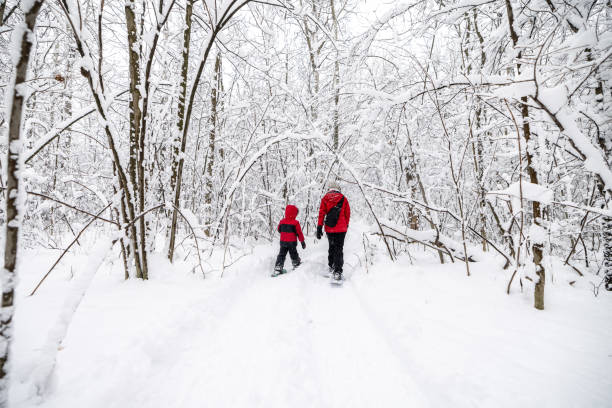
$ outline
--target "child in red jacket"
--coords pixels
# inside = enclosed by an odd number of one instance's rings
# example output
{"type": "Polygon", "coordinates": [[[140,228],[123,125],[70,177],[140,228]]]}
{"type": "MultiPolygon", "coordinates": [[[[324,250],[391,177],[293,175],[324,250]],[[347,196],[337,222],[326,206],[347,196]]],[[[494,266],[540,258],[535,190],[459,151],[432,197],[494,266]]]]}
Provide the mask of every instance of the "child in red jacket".
{"type": "Polygon", "coordinates": [[[280,233],[280,251],[277,258],[274,270],[274,275],[282,273],[287,252],[289,252],[292,262],[293,267],[295,268],[299,266],[301,262],[297,250],[297,241],[299,240],[303,249],[307,248],[306,246],[300,224],[296,219],[299,211],[297,207],[293,205],[287,205],[285,212],[285,217],[279,223],[277,229],[280,233]]]}

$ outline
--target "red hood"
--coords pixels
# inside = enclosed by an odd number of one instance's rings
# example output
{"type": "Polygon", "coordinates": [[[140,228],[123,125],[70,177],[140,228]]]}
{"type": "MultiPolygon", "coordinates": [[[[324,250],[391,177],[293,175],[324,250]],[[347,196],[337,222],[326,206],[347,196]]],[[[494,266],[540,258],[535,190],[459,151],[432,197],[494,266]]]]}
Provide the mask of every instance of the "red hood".
{"type": "Polygon", "coordinates": [[[295,219],[297,216],[299,211],[297,207],[293,205],[287,205],[286,209],[285,210],[285,217],[288,219],[295,219]]]}

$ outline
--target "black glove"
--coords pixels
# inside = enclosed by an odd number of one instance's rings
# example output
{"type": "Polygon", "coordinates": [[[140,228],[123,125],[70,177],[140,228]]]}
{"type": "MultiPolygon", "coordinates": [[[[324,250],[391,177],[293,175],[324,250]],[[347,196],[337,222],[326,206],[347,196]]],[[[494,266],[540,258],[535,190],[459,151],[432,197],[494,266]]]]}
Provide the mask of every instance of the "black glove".
{"type": "Polygon", "coordinates": [[[302,249],[306,249],[306,244],[303,240],[301,243],[302,249]]]}
{"type": "Polygon", "coordinates": [[[323,234],[322,230],[322,226],[319,226],[317,227],[316,238],[320,240],[323,234]]]}

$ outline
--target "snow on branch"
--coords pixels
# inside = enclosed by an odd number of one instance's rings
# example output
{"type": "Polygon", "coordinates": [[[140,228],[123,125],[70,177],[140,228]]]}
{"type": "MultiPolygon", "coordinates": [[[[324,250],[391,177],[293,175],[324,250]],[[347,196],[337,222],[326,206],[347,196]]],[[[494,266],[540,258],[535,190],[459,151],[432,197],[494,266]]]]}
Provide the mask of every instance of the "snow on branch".
{"type": "MultiPolygon", "coordinates": [[[[464,261],[466,255],[463,250],[463,245],[449,237],[440,234],[433,229],[420,231],[396,225],[389,221],[384,220],[380,223],[385,236],[392,238],[396,240],[408,243],[419,243],[449,256],[454,263],[454,257],[464,261]]],[[[477,262],[477,256],[473,253],[467,254],[467,260],[471,262],[477,262]]],[[[373,229],[369,232],[374,235],[380,235],[379,229],[373,229]]]]}
{"type": "Polygon", "coordinates": [[[420,0],[415,2],[401,2],[395,5],[382,16],[377,18],[377,20],[363,35],[363,40],[359,42],[353,49],[351,53],[353,55],[360,56],[364,56],[368,54],[368,50],[374,41],[376,36],[382,28],[392,20],[404,14],[414,7],[420,5],[420,0]]]}
{"type": "Polygon", "coordinates": [[[606,161],[601,151],[594,146],[582,132],[577,125],[577,115],[568,108],[567,101],[564,103],[554,102],[558,96],[552,93],[547,93],[545,89],[540,89],[540,96],[531,96],[532,99],[546,112],[550,119],[567,138],[572,146],[581,156],[584,160],[585,169],[593,173],[597,176],[608,191],[612,193],[612,171],[606,161]],[[549,107],[552,105],[563,106],[555,112],[549,107]]]}
{"type": "Polygon", "coordinates": [[[512,183],[508,188],[501,190],[493,190],[488,192],[489,195],[498,195],[516,198],[521,198],[531,201],[536,201],[546,205],[548,205],[552,203],[554,196],[554,192],[548,188],[541,185],[531,183],[523,179],[521,186],[519,182],[512,183]]]}
{"type": "Polygon", "coordinates": [[[262,147],[254,154],[250,158],[239,171],[235,178],[233,183],[228,190],[223,206],[220,212],[221,215],[217,221],[215,229],[217,232],[223,220],[228,216],[229,210],[233,200],[233,196],[245,177],[257,161],[273,146],[283,141],[288,140],[305,141],[315,139],[311,136],[301,135],[288,132],[284,132],[266,142],[264,146],[262,147]]]}
{"type": "MultiPolygon", "coordinates": [[[[25,163],[27,163],[45,147],[61,134],[61,133],[80,120],[97,110],[95,103],[75,114],[66,120],[60,123],[55,125],[53,129],[48,132],[31,148],[24,154],[25,159],[25,163]]],[[[127,89],[114,95],[110,100],[114,100],[128,91],[127,89]]]]}

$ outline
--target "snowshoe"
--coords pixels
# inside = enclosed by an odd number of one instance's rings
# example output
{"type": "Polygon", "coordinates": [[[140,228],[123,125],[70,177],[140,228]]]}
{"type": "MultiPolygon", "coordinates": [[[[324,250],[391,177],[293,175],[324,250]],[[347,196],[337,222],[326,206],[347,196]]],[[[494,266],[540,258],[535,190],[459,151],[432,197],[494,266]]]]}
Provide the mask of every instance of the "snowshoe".
{"type": "Polygon", "coordinates": [[[276,277],[280,275],[288,273],[286,269],[277,270],[275,269],[271,275],[271,277],[276,277]]]}
{"type": "Polygon", "coordinates": [[[343,281],[343,277],[341,272],[334,272],[331,279],[331,283],[337,285],[342,285],[343,281]]]}

